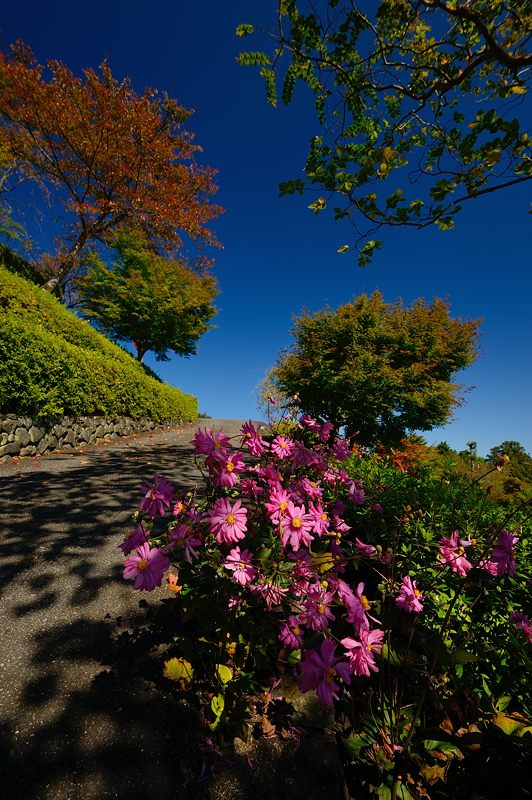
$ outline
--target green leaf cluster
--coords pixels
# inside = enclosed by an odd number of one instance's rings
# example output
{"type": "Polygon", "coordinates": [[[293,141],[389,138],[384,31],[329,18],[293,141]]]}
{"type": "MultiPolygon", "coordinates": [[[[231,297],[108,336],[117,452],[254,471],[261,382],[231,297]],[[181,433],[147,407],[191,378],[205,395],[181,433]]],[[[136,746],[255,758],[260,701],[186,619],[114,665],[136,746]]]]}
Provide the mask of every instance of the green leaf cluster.
{"type": "Polygon", "coordinates": [[[306,312],[296,319],[292,332],[295,342],[291,349],[281,355],[272,371],[274,390],[287,397],[299,394],[302,410],[329,420],[337,427],[346,426],[347,434],[363,445],[397,444],[409,430],[428,430],[444,423],[460,400],[459,386],[452,382],[454,375],[475,360],[479,322],[451,318],[447,303],[436,299],[428,306],[422,299],[405,308],[400,301],[387,304],[378,291],[370,296],[362,295],[335,310],[327,308],[312,315],[306,312]]]}
{"type": "Polygon", "coordinates": [[[156,420],[170,419],[193,420],[197,415],[197,399],[146,375],[142,366],[125,351],[112,343],[62,306],[57,299],[20,277],[13,275],[0,266],[0,413],[24,413],[36,418],[57,415],[89,415],[147,417],[156,420]]]}

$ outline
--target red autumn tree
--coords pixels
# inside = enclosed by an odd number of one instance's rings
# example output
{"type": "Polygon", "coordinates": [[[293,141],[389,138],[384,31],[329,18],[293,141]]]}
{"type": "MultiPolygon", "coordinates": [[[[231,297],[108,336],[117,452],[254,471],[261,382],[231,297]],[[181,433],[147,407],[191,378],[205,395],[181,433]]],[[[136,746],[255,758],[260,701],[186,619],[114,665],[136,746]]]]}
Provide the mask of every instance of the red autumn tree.
{"type": "Polygon", "coordinates": [[[18,175],[37,181],[45,190],[54,192],[69,211],[69,225],[54,257],[54,276],[48,287],[66,283],[78,266],[81,253],[88,242],[103,241],[120,225],[142,230],[152,243],[176,254],[183,246],[183,235],[199,244],[218,244],[206,225],[223,210],[209,201],[217,188],[213,182],[214,170],[196,165],[195,154],[202,149],[193,142],[193,136],[182,127],[191,113],[165,94],[161,96],[148,88],[139,96],[126,78],[118,83],[105,63],[98,72],[87,68],[80,78],[59,61],[50,61],[45,68],[38,63],[30,50],[20,43],[11,46],[11,54],[0,53],[0,146],[17,166],[18,175]]]}

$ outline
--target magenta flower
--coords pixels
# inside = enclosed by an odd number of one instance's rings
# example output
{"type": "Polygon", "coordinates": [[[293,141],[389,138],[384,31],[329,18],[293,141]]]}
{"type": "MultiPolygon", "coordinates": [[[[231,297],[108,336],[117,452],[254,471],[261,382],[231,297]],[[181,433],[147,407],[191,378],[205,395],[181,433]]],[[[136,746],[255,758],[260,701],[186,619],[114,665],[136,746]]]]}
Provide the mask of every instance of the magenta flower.
{"type": "Polygon", "coordinates": [[[312,531],[319,536],[322,536],[328,533],[329,529],[329,518],[321,503],[317,503],[315,507],[313,505],[309,505],[309,514],[312,518],[312,531]]]}
{"type": "Polygon", "coordinates": [[[498,534],[497,543],[494,549],[491,558],[491,562],[495,564],[497,569],[496,576],[499,577],[507,573],[512,577],[515,573],[516,569],[514,545],[520,540],[513,532],[506,530],[498,534]]]}
{"type": "Polygon", "coordinates": [[[334,457],[339,461],[345,461],[351,454],[350,449],[346,440],[342,438],[337,438],[333,445],[331,449],[334,457]]]}
{"type": "Polygon", "coordinates": [[[265,452],[268,447],[268,443],[260,437],[259,433],[251,421],[250,421],[243,424],[241,429],[243,436],[242,443],[245,444],[252,455],[258,456],[265,452]]]}
{"type": "Polygon", "coordinates": [[[522,631],[529,642],[532,642],[532,625],[528,616],[519,612],[512,612],[509,618],[512,623],[517,629],[522,631]]]}
{"type": "Polygon", "coordinates": [[[239,545],[231,550],[229,554],[224,561],[224,565],[226,569],[233,571],[233,580],[244,586],[253,581],[257,574],[257,570],[251,565],[252,553],[246,549],[241,552],[239,545]]]}
{"type": "Polygon", "coordinates": [[[352,678],[347,663],[339,657],[335,657],[335,644],[329,639],[324,639],[321,646],[320,651],[315,650],[307,651],[303,660],[300,665],[301,673],[298,678],[299,689],[304,692],[314,689],[321,703],[329,706],[333,706],[333,700],[338,700],[340,685],[334,680],[340,678],[345,684],[350,684],[352,678]]]}
{"type": "Polygon", "coordinates": [[[203,430],[197,429],[191,442],[194,446],[196,454],[200,454],[210,456],[214,456],[222,451],[226,451],[230,444],[230,439],[220,431],[213,432],[208,426],[203,430]]]}
{"type": "Polygon", "coordinates": [[[459,539],[458,531],[454,531],[449,537],[443,537],[439,540],[440,562],[443,564],[449,564],[453,572],[463,577],[467,574],[473,565],[465,558],[465,549],[471,543],[466,540],[459,539]]]}
{"type": "Polygon", "coordinates": [[[310,430],[315,431],[321,431],[321,424],[306,414],[301,416],[300,423],[305,426],[310,430]]]}
{"type": "Polygon", "coordinates": [[[284,459],[289,457],[292,455],[294,448],[294,442],[290,438],[279,435],[273,439],[271,446],[271,452],[280,459],[284,459]]]}
{"type": "Polygon", "coordinates": [[[281,485],[278,481],[277,484],[271,489],[269,502],[265,502],[265,507],[272,523],[277,525],[285,515],[291,496],[281,485]]]}
{"type": "Polygon", "coordinates": [[[321,441],[325,443],[328,442],[331,433],[334,429],[334,425],[330,422],[326,422],[321,426],[320,433],[320,437],[321,441]]]}
{"type": "Polygon", "coordinates": [[[303,478],[301,481],[301,489],[304,491],[308,498],[312,500],[321,499],[323,495],[323,491],[319,483],[315,481],[308,478],[303,478]]]}
{"type": "Polygon", "coordinates": [[[339,592],[339,595],[347,607],[347,621],[353,624],[358,636],[362,630],[369,630],[369,618],[378,623],[378,620],[371,616],[367,613],[371,606],[364,593],[365,584],[361,581],[357,586],[356,591],[350,595],[345,592],[343,597],[339,592]]]}
{"type": "Polygon", "coordinates": [[[365,494],[363,486],[363,482],[360,480],[354,480],[349,482],[349,489],[348,491],[350,500],[357,505],[364,505],[365,501],[365,494]]]}
{"type": "Polygon", "coordinates": [[[362,629],[359,632],[359,641],[353,639],[348,637],[341,640],[341,644],[346,648],[350,666],[354,674],[358,676],[364,675],[369,677],[370,671],[379,672],[378,668],[375,663],[374,654],[379,653],[383,646],[384,631],[380,630],[375,630],[371,631],[362,629]]]}
{"type": "Polygon", "coordinates": [[[416,581],[412,579],[408,576],[403,577],[399,595],[396,599],[396,605],[405,611],[412,613],[418,613],[423,610],[423,603],[422,605],[423,596],[420,591],[416,587],[416,581]]]}
{"type": "Polygon", "coordinates": [[[292,454],[292,462],[295,467],[309,466],[315,461],[316,455],[312,449],[306,448],[303,442],[296,440],[294,442],[294,446],[292,454]]]}
{"type": "Polygon", "coordinates": [[[143,487],[144,496],[140,504],[140,509],[153,519],[158,515],[164,516],[166,509],[170,506],[174,488],[173,484],[168,481],[163,477],[159,477],[156,475],[151,482],[146,481],[143,487]]]}
{"type": "Polygon", "coordinates": [[[303,640],[303,630],[297,617],[291,614],[282,626],[278,638],[286,648],[293,650],[299,649],[301,647],[303,640]]]}
{"type": "Polygon", "coordinates": [[[123,552],[124,556],[128,555],[139,546],[145,543],[149,534],[141,523],[135,527],[136,528],[127,535],[124,541],[118,546],[123,552]]]}
{"type": "Polygon", "coordinates": [[[161,584],[164,573],[169,566],[169,559],[160,552],[159,548],[151,548],[147,542],[138,547],[136,553],[130,556],[126,559],[123,574],[124,579],[129,579],[134,578],[133,586],[136,589],[151,591],[161,584]]]}
{"type": "Polygon", "coordinates": [[[168,532],[172,541],[167,545],[167,549],[172,549],[177,546],[183,548],[183,557],[186,562],[192,565],[192,558],[198,558],[196,550],[201,544],[201,539],[194,535],[191,528],[186,525],[177,525],[168,532]]]}
{"type": "Polygon", "coordinates": [[[227,454],[229,453],[223,453],[215,459],[213,463],[209,464],[209,468],[213,476],[213,482],[225,488],[232,488],[239,480],[238,474],[245,470],[245,465],[239,453],[227,454]]]}
{"type": "Polygon", "coordinates": [[[288,592],[288,589],[272,583],[267,582],[262,584],[256,584],[250,587],[251,592],[253,595],[260,596],[269,610],[273,607],[280,604],[288,592]]]}
{"type": "Polygon", "coordinates": [[[283,547],[286,547],[289,542],[295,552],[303,545],[308,546],[314,538],[310,532],[312,530],[313,520],[311,516],[305,512],[305,506],[296,507],[292,501],[288,501],[285,514],[281,519],[281,536],[283,547]]]}
{"type": "Polygon", "coordinates": [[[209,524],[212,532],[216,534],[216,539],[218,543],[224,542],[229,543],[238,541],[244,538],[247,527],[247,510],[238,498],[233,506],[228,498],[218,498],[208,514],[209,524]]]}
{"type": "Polygon", "coordinates": [[[334,597],[333,592],[326,592],[320,584],[319,586],[310,590],[302,602],[304,618],[307,625],[313,630],[318,631],[322,631],[329,627],[330,621],[334,620],[335,616],[329,609],[334,597]]]}
{"type": "Polygon", "coordinates": [[[367,544],[363,542],[357,537],[355,540],[355,545],[357,549],[361,555],[370,557],[376,555],[377,551],[375,547],[371,545],[367,544]]]}

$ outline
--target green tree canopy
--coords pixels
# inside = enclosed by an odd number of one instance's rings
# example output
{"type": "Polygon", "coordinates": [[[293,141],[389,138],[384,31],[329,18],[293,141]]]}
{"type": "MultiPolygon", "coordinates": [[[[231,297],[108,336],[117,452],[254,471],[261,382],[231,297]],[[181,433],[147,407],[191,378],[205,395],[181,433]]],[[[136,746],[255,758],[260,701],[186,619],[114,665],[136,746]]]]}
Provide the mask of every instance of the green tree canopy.
{"type": "MultiPolygon", "coordinates": [[[[371,3],[336,0],[279,0],[274,52],[241,52],[240,64],[260,67],[270,104],[290,103],[298,80],[307,85],[314,95],[319,126],[312,137],[305,167],[305,180],[298,178],[280,185],[281,195],[317,188],[330,194],[315,200],[309,207],[318,214],[335,198],[335,217],[351,219],[357,231],[356,248],[363,266],[382,242],[368,237],[383,225],[424,227],[434,223],[444,230],[453,227],[455,215],[469,199],[528,180],[532,176],[531,139],[526,130],[527,115],[524,97],[531,73],[532,55],[527,49],[532,23],[531,5],[525,0],[385,0],[371,3]]],[[[252,24],[239,25],[237,35],[248,36],[254,32],[252,24]]],[[[344,244],[338,252],[347,252],[352,247],[344,244]]]]}
{"type": "Polygon", "coordinates": [[[451,319],[448,304],[436,298],[429,306],[421,298],[405,308],[401,301],[386,303],[378,291],[369,296],[362,295],[337,309],[326,308],[313,315],[306,311],[296,320],[292,331],[295,341],[292,348],[282,354],[270,374],[274,386],[287,398],[298,393],[303,411],[328,419],[338,427],[346,425],[348,435],[364,445],[384,444],[394,447],[408,432],[433,429],[449,420],[453,408],[461,403],[460,386],[451,381],[456,372],[470,365],[476,358],[479,320],[451,319]]]}
{"type": "Polygon", "coordinates": [[[487,459],[497,464],[501,454],[506,455],[511,459],[505,469],[505,473],[516,478],[532,482],[532,457],[518,441],[511,440],[507,440],[502,442],[499,446],[492,448],[487,459]]]}
{"type": "Polygon", "coordinates": [[[112,243],[118,257],[108,267],[96,253],[91,254],[86,276],[79,281],[78,288],[81,312],[114,341],[130,341],[135,345],[140,362],[148,351],[154,352],[157,360],[168,360],[168,350],[183,356],[195,355],[198,338],[212,327],[208,323],[216,312],[212,302],[217,293],[216,280],[209,275],[199,275],[178,261],[167,259],[155,253],[148,241],[139,233],[121,231],[112,243]]]}

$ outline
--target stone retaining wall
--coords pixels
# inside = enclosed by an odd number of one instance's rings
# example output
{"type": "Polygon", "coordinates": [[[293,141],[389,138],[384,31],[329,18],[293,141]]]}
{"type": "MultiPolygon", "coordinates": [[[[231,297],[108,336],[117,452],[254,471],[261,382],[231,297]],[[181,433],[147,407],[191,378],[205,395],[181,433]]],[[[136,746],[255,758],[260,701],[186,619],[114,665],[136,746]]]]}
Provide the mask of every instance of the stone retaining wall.
{"type": "Polygon", "coordinates": [[[120,417],[111,419],[103,417],[65,417],[34,420],[29,417],[10,414],[0,418],[0,461],[5,461],[18,456],[34,456],[56,450],[71,450],[82,447],[86,444],[112,440],[116,437],[163,428],[175,427],[182,424],[182,420],[166,420],[162,422],[156,422],[150,419],[134,419],[127,417],[120,417]]]}

